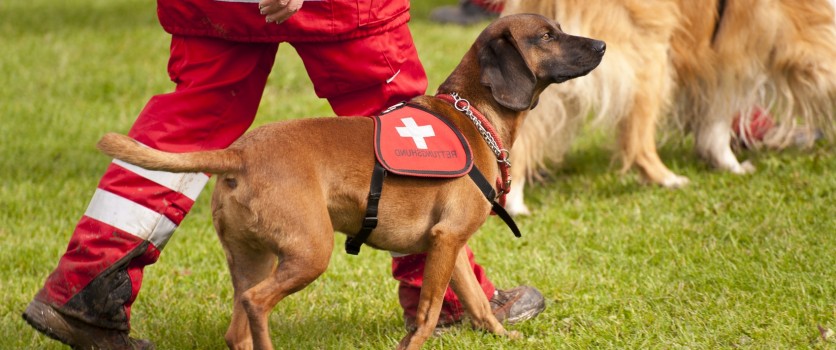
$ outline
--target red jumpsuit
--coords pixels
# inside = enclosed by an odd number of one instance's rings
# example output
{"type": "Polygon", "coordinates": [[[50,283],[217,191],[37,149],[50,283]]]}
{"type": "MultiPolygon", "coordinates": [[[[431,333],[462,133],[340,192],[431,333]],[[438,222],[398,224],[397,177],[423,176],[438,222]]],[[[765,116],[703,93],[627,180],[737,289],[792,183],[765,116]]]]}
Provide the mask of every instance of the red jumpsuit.
{"type": "MultiPolygon", "coordinates": [[[[280,42],[292,44],[302,59],[319,97],[327,99],[338,116],[369,116],[395,103],[425,93],[427,81],[407,26],[409,5],[408,0],[394,0],[373,7],[371,0],[341,1],[306,1],[299,12],[280,25],[265,23],[254,0],[158,0],[158,16],[164,29],[172,35],[168,73],[176,87],[173,92],[151,97],[128,134],[148,147],[177,152],[225,148],[244,133],[253,121],[280,42]]],[[[85,213],[74,230],[67,250],[35,299],[51,305],[63,313],[104,328],[128,330],[131,305],[140,289],[144,266],[154,263],[174,231],[189,211],[209,178],[204,174],[178,174],[146,170],[115,160],[106,170],[85,213]]],[[[393,258],[393,276],[400,281],[399,296],[406,316],[415,316],[425,257],[418,255],[393,258]]],[[[458,318],[463,310],[455,296],[448,290],[442,317],[458,318]]],[[[487,296],[493,296],[494,287],[470,255],[471,262],[487,296]]]]}

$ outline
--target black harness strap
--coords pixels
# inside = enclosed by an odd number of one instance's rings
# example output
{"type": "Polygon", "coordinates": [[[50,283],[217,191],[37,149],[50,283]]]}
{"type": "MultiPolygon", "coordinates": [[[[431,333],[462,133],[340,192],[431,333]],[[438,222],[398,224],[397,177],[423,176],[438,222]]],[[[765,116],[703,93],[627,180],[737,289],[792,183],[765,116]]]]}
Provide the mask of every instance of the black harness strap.
{"type": "MultiPolygon", "coordinates": [[[[345,242],[345,249],[348,254],[354,255],[358,255],[361,247],[378,224],[378,206],[382,191],[383,182],[386,175],[386,171],[380,163],[376,161],[373,172],[367,204],[365,216],[360,231],[353,237],[347,238],[345,242]]],[[[511,230],[516,237],[521,237],[520,231],[510,214],[495,200],[496,196],[496,192],[480,171],[474,166],[468,174],[491,204],[493,212],[502,219],[511,230]]]]}
{"type": "Polygon", "coordinates": [[[492,206],[492,211],[503,220],[512,231],[515,237],[521,237],[520,231],[510,214],[498,203],[496,201],[496,193],[490,183],[478,169],[474,165],[468,174],[480,189],[492,206]]]}
{"type": "Polygon", "coordinates": [[[360,231],[353,237],[347,238],[345,242],[345,249],[348,254],[354,255],[358,255],[361,247],[371,233],[376,227],[378,223],[378,206],[382,191],[383,182],[386,175],[386,171],[378,161],[375,161],[370,187],[365,216],[360,231]]]}

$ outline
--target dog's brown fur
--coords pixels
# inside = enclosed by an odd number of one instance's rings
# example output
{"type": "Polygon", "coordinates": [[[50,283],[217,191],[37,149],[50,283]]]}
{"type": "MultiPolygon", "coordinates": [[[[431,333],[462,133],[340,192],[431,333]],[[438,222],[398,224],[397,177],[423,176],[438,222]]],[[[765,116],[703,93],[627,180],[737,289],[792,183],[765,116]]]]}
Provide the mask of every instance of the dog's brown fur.
{"type": "Polygon", "coordinates": [[[833,10],[827,0],[727,0],[722,15],[718,15],[718,0],[510,0],[505,3],[504,15],[527,12],[542,14],[563,24],[568,31],[602,39],[611,44],[606,59],[590,76],[547,89],[541,99],[541,105],[530,114],[520,131],[519,139],[512,150],[514,187],[509,195],[508,211],[516,214],[527,213],[522,192],[525,179],[535,177],[546,163],[559,163],[567,151],[583,120],[592,113],[599,126],[611,126],[616,129],[618,154],[624,171],[636,167],[647,182],[674,188],[687,184],[688,180],[668,169],[657,154],[655,132],[660,119],[671,114],[670,123],[693,131],[697,153],[719,169],[741,174],[753,171],[751,164],[739,162],[730,148],[732,119],[737,114],[748,116],[750,108],[757,105],[768,107],[781,126],[773,130],[761,144],[749,145],[779,148],[787,146],[799,124],[833,133],[833,104],[836,93],[836,33],[833,10]]]}
{"type": "MultiPolygon", "coordinates": [[[[368,118],[319,118],[271,124],[255,129],[224,150],[178,154],[167,153],[140,146],[124,135],[106,134],[98,146],[104,153],[144,168],[177,172],[209,172],[219,174],[212,200],[214,223],[226,253],[235,291],[233,317],[225,339],[231,348],[272,349],[266,317],[280,300],[310,284],[328,267],[335,231],[352,234],[358,231],[364,214],[374,160],[372,121],[368,118]]],[[[517,335],[504,329],[492,314],[488,300],[481,291],[461,248],[489,216],[490,204],[468,177],[440,180],[389,175],[385,181],[379,211],[379,224],[366,243],[373,247],[401,253],[428,252],[417,316],[417,329],[404,336],[398,348],[418,349],[435,329],[445,289],[451,283],[477,327],[502,335],[517,335]]],[[[539,93],[549,85],[587,74],[599,63],[604,51],[603,42],[564,34],[557,24],[539,15],[521,15],[502,18],[484,30],[453,73],[439,88],[439,92],[457,92],[487,117],[505,144],[512,144],[526,111],[536,104],[539,93]]],[[[412,101],[446,116],[462,131],[473,149],[474,163],[489,179],[498,177],[497,160],[468,118],[448,104],[434,97],[421,96],[412,101]]]]}

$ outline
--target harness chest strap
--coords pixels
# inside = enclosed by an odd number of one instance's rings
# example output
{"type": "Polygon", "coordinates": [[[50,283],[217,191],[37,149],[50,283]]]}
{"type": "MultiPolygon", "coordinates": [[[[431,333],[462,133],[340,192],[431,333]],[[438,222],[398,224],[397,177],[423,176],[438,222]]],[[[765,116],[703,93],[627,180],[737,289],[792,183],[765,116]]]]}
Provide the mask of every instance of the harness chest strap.
{"type": "MultiPolygon", "coordinates": [[[[353,237],[347,238],[344,245],[347,254],[358,255],[361,247],[378,224],[378,206],[382,193],[383,182],[386,176],[386,171],[378,161],[375,161],[368,199],[366,211],[360,231],[353,237]]],[[[492,206],[492,211],[506,223],[516,237],[521,237],[521,232],[511,216],[507,212],[496,200],[496,192],[488,181],[475,165],[468,174],[492,206]]]]}
{"type": "Polygon", "coordinates": [[[505,207],[495,200],[497,196],[490,183],[478,169],[475,165],[468,174],[475,184],[479,187],[483,194],[492,206],[492,212],[502,219],[505,223],[512,231],[515,237],[520,238],[522,234],[511,216],[504,208],[505,207]]]}
{"type": "Polygon", "coordinates": [[[378,161],[375,161],[368,198],[366,211],[360,231],[353,237],[347,238],[345,242],[345,249],[348,254],[354,255],[358,255],[361,247],[371,233],[376,227],[378,223],[378,206],[382,191],[383,181],[386,175],[386,171],[378,161]]]}
{"type": "MultiPolygon", "coordinates": [[[[502,204],[510,184],[508,152],[502,146],[501,141],[489,121],[483,116],[464,99],[454,93],[450,95],[443,94],[437,95],[440,99],[450,102],[455,108],[465,114],[473,123],[495,155],[500,169],[500,177],[495,190],[481,172],[472,164],[470,151],[467,142],[458,130],[444,118],[419,106],[401,103],[389,108],[380,115],[375,117],[375,162],[370,187],[366,211],[361,228],[355,236],[346,239],[345,248],[347,253],[357,256],[361,247],[378,224],[378,206],[382,193],[383,182],[388,172],[406,176],[443,177],[449,178],[463,176],[466,172],[492,206],[492,213],[500,217],[512,231],[516,237],[521,237],[521,233],[512,218],[505,210],[502,204]],[[413,127],[428,128],[431,132],[419,135],[422,140],[420,149],[434,150],[423,137],[437,137],[445,140],[458,139],[451,147],[458,150],[451,153],[464,155],[464,163],[445,163],[444,167],[445,171],[440,171],[433,167],[439,163],[435,162],[428,163],[412,160],[399,159],[397,153],[391,156],[390,148],[380,146],[385,141],[387,145],[393,144],[392,138],[384,136],[390,128],[405,129],[392,124],[391,120],[398,120],[403,123],[409,122],[414,125],[416,119],[424,123],[435,124],[438,129],[426,126],[413,125],[413,127]]],[[[408,132],[403,134],[398,130],[399,137],[416,136],[408,132]]],[[[418,141],[413,141],[417,147],[418,141]]]]}

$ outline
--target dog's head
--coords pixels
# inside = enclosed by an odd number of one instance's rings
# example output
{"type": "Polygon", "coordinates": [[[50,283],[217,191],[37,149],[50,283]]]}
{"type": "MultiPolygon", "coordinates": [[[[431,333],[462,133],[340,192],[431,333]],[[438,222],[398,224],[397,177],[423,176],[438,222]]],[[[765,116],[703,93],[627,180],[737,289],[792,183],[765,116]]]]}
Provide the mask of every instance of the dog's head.
{"type": "Polygon", "coordinates": [[[599,64],[606,50],[605,42],[588,38],[570,35],[563,32],[559,24],[543,16],[534,14],[519,14],[500,18],[491,23],[476,40],[478,60],[481,68],[481,83],[489,87],[495,100],[504,107],[517,111],[527,110],[535,106],[539,95],[549,84],[562,82],[587,74],[599,64]]]}

